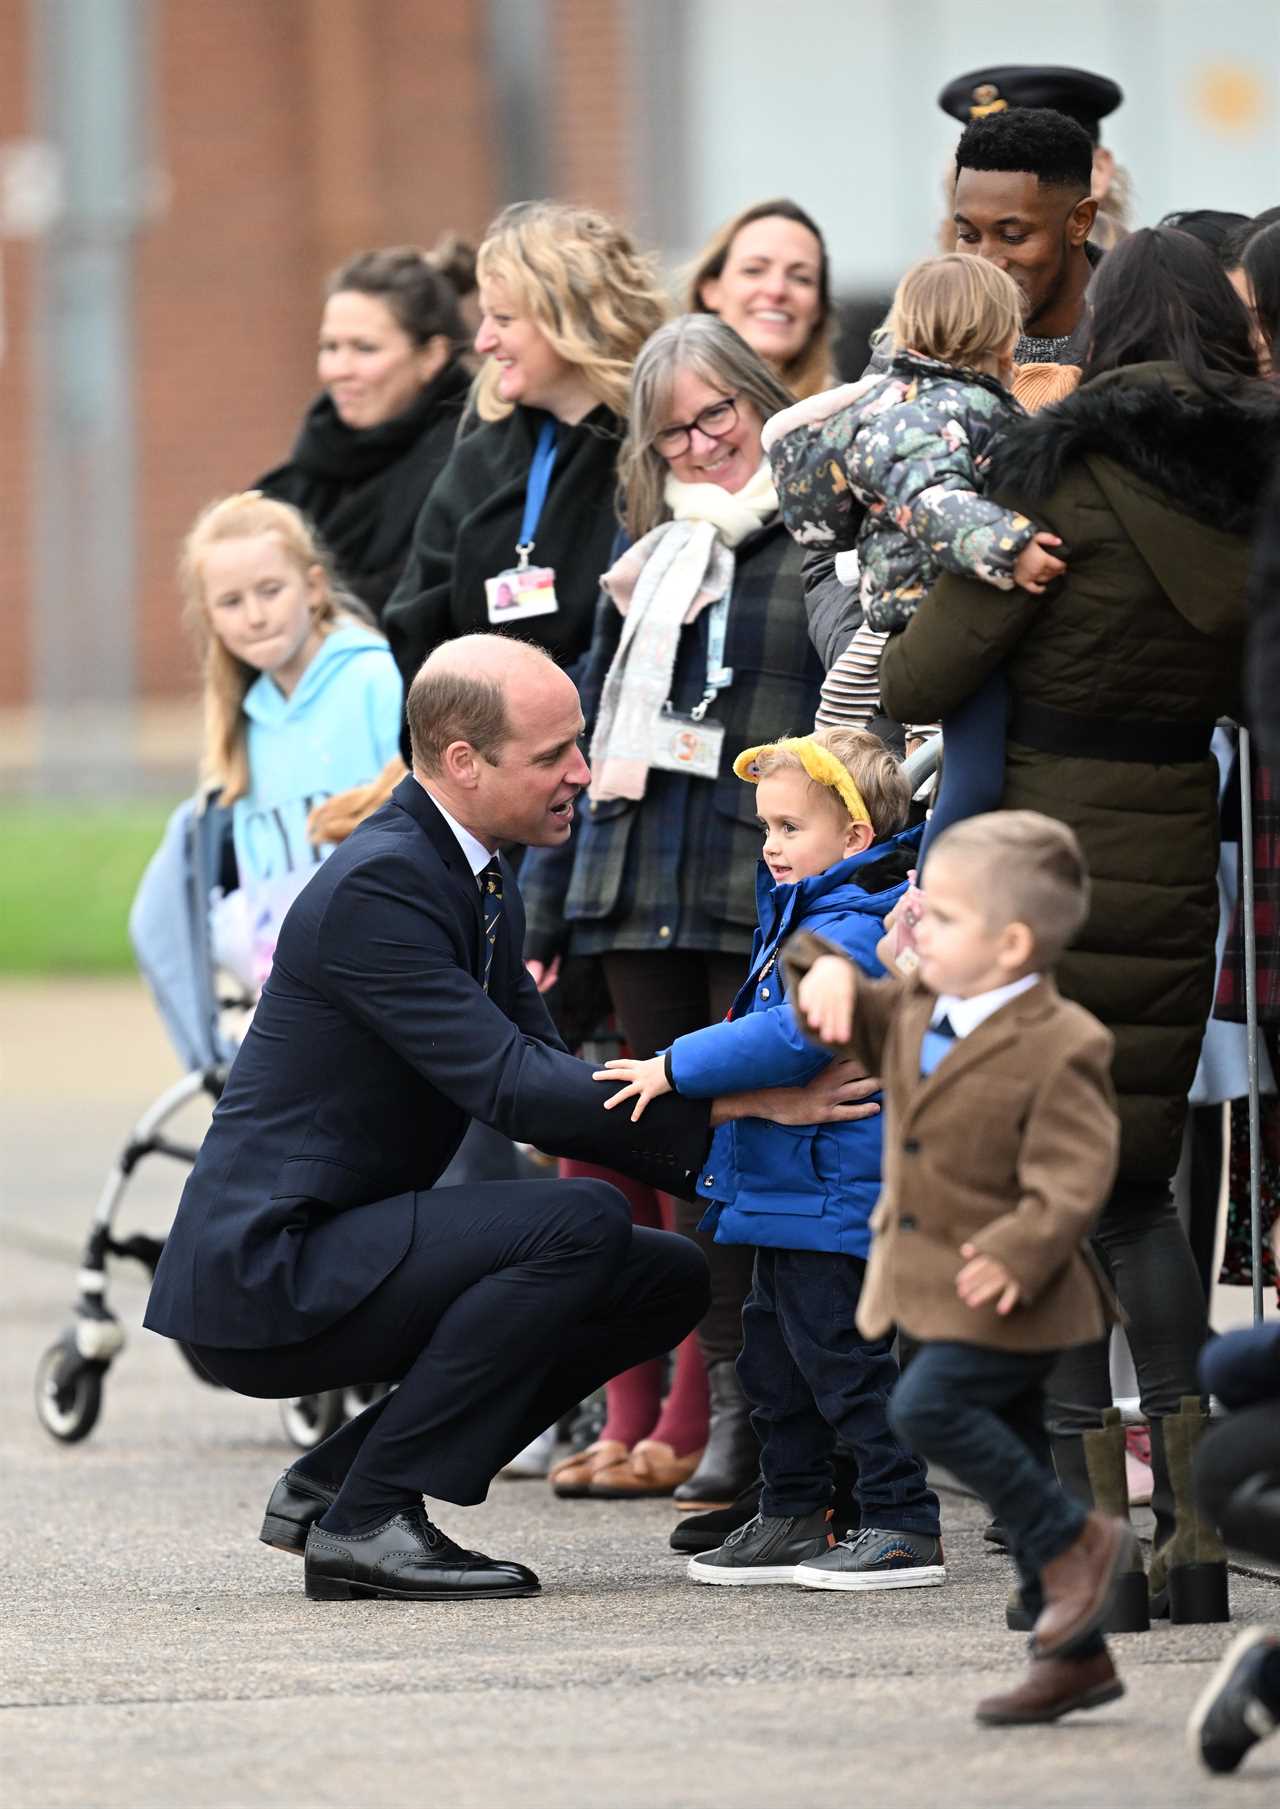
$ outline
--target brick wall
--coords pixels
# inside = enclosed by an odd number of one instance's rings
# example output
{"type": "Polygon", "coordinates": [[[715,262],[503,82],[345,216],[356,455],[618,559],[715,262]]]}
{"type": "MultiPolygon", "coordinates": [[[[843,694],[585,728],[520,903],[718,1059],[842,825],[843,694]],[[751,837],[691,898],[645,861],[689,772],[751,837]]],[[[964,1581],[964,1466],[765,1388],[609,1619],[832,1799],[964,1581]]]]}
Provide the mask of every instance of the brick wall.
{"type": "MultiPolygon", "coordinates": [[[[195,670],[178,618],[173,572],[177,544],[199,505],[243,484],[285,456],[314,387],[314,347],[325,272],[355,249],[380,243],[431,242],[446,225],[477,236],[496,207],[485,67],[486,8],[480,0],[153,0],[154,145],[167,190],[158,216],[139,239],[134,273],[139,489],[139,683],[153,696],[191,688],[195,670]]],[[[28,385],[24,311],[30,249],[3,246],[10,348],[1,376],[0,706],[28,696],[28,385]]],[[[23,6],[0,6],[0,136],[28,131],[23,6]]]]}

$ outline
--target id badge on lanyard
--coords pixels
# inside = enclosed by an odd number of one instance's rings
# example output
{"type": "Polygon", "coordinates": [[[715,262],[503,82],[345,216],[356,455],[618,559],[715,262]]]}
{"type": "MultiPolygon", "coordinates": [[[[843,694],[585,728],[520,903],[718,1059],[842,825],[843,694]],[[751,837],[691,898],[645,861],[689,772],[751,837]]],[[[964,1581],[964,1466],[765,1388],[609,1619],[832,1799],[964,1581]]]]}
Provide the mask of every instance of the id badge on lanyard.
{"type": "Polygon", "coordinates": [[[542,425],[529,473],[516,564],[485,580],[488,621],[495,627],[558,612],[558,602],[555,590],[555,573],[551,567],[531,564],[530,557],[556,457],[556,424],[549,420],[542,425]]]}
{"type": "Polygon", "coordinates": [[[674,711],[669,700],[654,720],[650,733],[649,762],[653,766],[714,780],[719,776],[725,732],[724,724],[705,718],[708,709],[718,692],[732,685],[734,670],[724,665],[729,598],[718,599],[709,612],[706,685],[701,699],[687,715],[674,711]]]}

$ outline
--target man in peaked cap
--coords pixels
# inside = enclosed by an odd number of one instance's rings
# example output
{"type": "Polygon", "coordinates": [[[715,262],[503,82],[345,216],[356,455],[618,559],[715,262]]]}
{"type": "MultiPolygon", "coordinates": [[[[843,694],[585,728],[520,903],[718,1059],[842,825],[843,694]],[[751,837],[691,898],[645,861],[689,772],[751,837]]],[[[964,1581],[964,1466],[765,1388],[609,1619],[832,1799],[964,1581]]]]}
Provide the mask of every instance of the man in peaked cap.
{"type": "Polygon", "coordinates": [[[1092,193],[1100,205],[1091,241],[1102,250],[1110,249],[1128,229],[1127,209],[1130,184],[1128,174],[1116,164],[1114,154],[1100,142],[1100,122],[1123,104],[1123,91],[1115,81],[1091,72],[1065,66],[1003,65],[979,69],[957,77],[945,85],[938,97],[940,108],[964,124],[1014,108],[1049,108],[1076,120],[1088,134],[1094,147],[1092,193]]]}

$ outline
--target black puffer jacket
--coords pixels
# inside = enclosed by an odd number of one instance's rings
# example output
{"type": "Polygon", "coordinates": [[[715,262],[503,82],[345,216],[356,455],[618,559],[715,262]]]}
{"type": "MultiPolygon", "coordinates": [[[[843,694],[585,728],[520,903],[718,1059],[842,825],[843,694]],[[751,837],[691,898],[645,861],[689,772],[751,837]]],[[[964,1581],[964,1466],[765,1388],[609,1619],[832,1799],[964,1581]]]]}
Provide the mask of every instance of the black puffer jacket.
{"type": "Polygon", "coordinates": [[[1116,1036],[1115,1076],[1123,1123],[1122,1175],[1164,1181],[1176,1166],[1187,1097],[1211,1003],[1218,841],[1216,782],[1208,741],[1216,717],[1240,712],[1250,532],[1271,461],[1280,413],[1262,391],[1243,403],[1195,391],[1179,367],[1150,363],[1106,374],[1055,407],[1011,427],[993,463],[991,493],[1063,537],[1068,573],[1041,598],[948,576],[936,585],[907,629],[886,646],[881,668],[884,707],[906,721],[953,711],[995,668],[1006,667],[1012,695],[1003,804],[1042,811],[1070,824],[1080,836],[1094,880],[1089,922],[1058,968],[1061,991],[1098,1015],[1116,1036]]]}

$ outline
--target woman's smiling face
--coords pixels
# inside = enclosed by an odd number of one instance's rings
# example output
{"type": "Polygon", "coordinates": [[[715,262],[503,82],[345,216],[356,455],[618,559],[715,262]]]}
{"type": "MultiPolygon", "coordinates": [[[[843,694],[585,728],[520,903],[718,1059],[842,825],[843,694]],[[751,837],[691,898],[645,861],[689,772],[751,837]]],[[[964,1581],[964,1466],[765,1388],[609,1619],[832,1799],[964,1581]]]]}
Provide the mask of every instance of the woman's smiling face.
{"type": "Polygon", "coordinates": [[[782,216],[766,216],[743,225],[730,244],[721,275],[702,284],[700,298],[705,307],[717,314],[775,369],[782,369],[803,352],[818,325],[822,308],[821,290],[822,246],[807,226],[782,216]]]}
{"type": "MultiPolygon", "coordinates": [[[[763,456],[761,441],[763,423],[753,404],[740,394],[736,399],[736,421],[726,434],[716,438],[693,426],[686,450],[674,456],[663,455],[674,477],[687,484],[714,483],[732,494],[745,487],[759,467],[763,456]]],[[[674,425],[690,425],[702,412],[727,399],[731,392],[682,367],[673,373],[667,406],[655,426],[655,432],[674,425]]]]}

